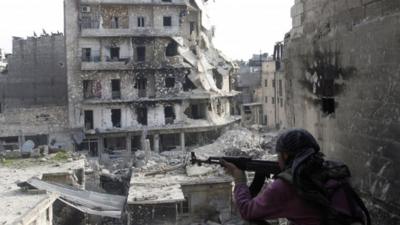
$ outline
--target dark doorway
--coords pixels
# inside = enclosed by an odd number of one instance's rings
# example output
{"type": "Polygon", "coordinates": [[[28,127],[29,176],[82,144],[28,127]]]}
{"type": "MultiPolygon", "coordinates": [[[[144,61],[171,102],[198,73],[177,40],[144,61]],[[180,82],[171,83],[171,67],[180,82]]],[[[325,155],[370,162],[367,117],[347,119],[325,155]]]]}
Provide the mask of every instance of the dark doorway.
{"type": "Polygon", "coordinates": [[[121,109],[112,109],[111,112],[111,118],[113,126],[113,127],[120,128],[121,126],[121,109]]]}
{"type": "Polygon", "coordinates": [[[112,47],[114,48],[110,48],[110,55],[111,61],[119,61],[120,55],[120,48],[116,47],[112,47]]]}
{"type": "Polygon", "coordinates": [[[85,110],[84,113],[84,125],[86,130],[89,130],[94,129],[93,116],[93,111],[91,110],[85,110]]]}
{"type": "Polygon", "coordinates": [[[147,93],[146,89],[147,87],[147,79],[143,78],[139,78],[138,80],[137,78],[137,86],[138,90],[139,94],[138,92],[139,97],[146,97],[147,93]]]}
{"type": "Polygon", "coordinates": [[[146,58],[146,48],[143,46],[139,47],[136,48],[137,52],[137,61],[142,62],[144,62],[146,58]]]}
{"type": "Polygon", "coordinates": [[[139,107],[138,109],[137,107],[137,119],[138,123],[140,123],[142,125],[146,125],[148,124],[147,117],[147,108],[143,107],[139,107]]]}
{"type": "Polygon", "coordinates": [[[177,55],[178,53],[178,47],[176,43],[177,42],[170,42],[166,48],[166,56],[168,57],[172,57],[177,55]]]}
{"type": "Polygon", "coordinates": [[[165,119],[165,123],[168,124],[173,124],[176,117],[175,114],[173,106],[166,106],[164,109],[165,119]]]}
{"type": "Polygon", "coordinates": [[[112,99],[120,99],[121,97],[121,93],[120,80],[118,79],[114,79],[111,81],[112,95],[112,99]]]}

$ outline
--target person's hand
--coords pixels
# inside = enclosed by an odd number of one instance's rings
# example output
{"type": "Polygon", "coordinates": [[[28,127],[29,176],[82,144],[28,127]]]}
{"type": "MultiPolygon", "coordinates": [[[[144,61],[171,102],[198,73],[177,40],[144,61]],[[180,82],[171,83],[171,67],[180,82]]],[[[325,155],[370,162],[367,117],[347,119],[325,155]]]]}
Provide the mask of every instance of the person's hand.
{"type": "Polygon", "coordinates": [[[221,160],[221,163],[224,168],[225,172],[232,176],[235,182],[235,184],[242,183],[247,183],[247,181],[245,173],[241,170],[235,165],[224,160],[221,160]]]}

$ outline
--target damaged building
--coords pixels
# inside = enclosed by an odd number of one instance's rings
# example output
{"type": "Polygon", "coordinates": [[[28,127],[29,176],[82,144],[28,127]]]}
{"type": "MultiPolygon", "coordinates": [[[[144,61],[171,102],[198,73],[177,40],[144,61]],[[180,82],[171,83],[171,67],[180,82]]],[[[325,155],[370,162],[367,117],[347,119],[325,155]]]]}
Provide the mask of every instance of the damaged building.
{"type": "MultiPolygon", "coordinates": [[[[33,141],[36,147],[43,145],[49,145],[59,148],[68,148],[69,139],[67,117],[67,88],[65,50],[64,34],[56,33],[58,34],[44,34],[40,36],[29,37],[25,39],[17,37],[13,38],[13,47],[12,54],[7,55],[7,67],[0,74],[0,150],[10,150],[21,149],[23,143],[29,140],[33,141]]],[[[0,63],[5,61],[1,55],[0,63]]]]}
{"type": "Polygon", "coordinates": [[[77,1],[67,0],[65,5],[67,57],[69,113],[69,123],[71,128],[84,130],[86,139],[77,145],[77,149],[89,149],[93,155],[121,150],[129,153],[145,147],[146,140],[150,141],[150,147],[153,151],[160,152],[178,148],[182,150],[205,139],[214,139],[220,130],[238,120],[231,115],[231,102],[236,93],[232,91],[231,76],[237,67],[223,56],[211,43],[214,31],[209,24],[206,9],[208,2],[199,0],[129,0],[83,0],[77,1]]]}
{"type": "Polygon", "coordinates": [[[399,151],[400,141],[399,120],[400,116],[399,84],[400,34],[400,1],[396,0],[318,0],[296,0],[291,12],[293,24],[291,32],[286,36],[284,60],[285,64],[285,74],[292,85],[287,86],[288,103],[287,113],[289,125],[293,127],[304,127],[311,131],[319,141],[324,152],[331,158],[343,160],[350,166],[356,185],[366,199],[375,224],[396,225],[400,222],[399,175],[399,151]]]}
{"type": "Polygon", "coordinates": [[[3,49],[0,49],[0,74],[3,73],[5,73],[7,69],[7,56],[9,55],[6,55],[3,49]]]}

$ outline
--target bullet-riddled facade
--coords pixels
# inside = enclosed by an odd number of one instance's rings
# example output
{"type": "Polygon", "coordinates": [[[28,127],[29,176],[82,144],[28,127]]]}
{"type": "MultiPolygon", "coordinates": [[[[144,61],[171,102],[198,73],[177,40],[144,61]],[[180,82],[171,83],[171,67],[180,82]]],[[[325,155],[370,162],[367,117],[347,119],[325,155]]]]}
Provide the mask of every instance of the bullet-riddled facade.
{"type": "Polygon", "coordinates": [[[214,31],[203,18],[207,18],[205,10],[208,1],[162,0],[66,0],[65,4],[65,28],[67,51],[69,114],[70,127],[84,130],[86,147],[91,147],[94,153],[104,150],[128,150],[143,149],[146,138],[150,140],[150,147],[155,151],[163,151],[178,147],[184,150],[186,146],[197,143],[215,131],[236,121],[230,114],[230,103],[232,96],[230,78],[235,69],[234,65],[224,57],[213,47],[211,40],[214,31]]]}

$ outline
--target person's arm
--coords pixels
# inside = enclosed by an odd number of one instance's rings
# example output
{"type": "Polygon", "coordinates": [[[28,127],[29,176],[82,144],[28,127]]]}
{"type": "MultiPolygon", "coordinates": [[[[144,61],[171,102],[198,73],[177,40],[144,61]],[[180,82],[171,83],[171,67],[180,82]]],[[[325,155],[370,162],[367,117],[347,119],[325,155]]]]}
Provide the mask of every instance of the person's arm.
{"type": "Polygon", "coordinates": [[[287,194],[283,193],[287,190],[281,180],[276,180],[259,193],[255,198],[251,198],[251,194],[247,185],[243,183],[235,184],[234,194],[236,202],[237,207],[243,219],[249,220],[270,219],[282,218],[286,209],[287,201],[287,194]]]}
{"type": "Polygon", "coordinates": [[[255,197],[253,199],[251,196],[250,191],[246,183],[244,172],[239,169],[234,165],[227,162],[223,162],[227,172],[232,175],[235,181],[234,195],[236,202],[237,207],[243,219],[248,220],[274,219],[284,217],[284,213],[286,209],[287,203],[287,186],[280,180],[276,180],[270,184],[255,197]]]}

